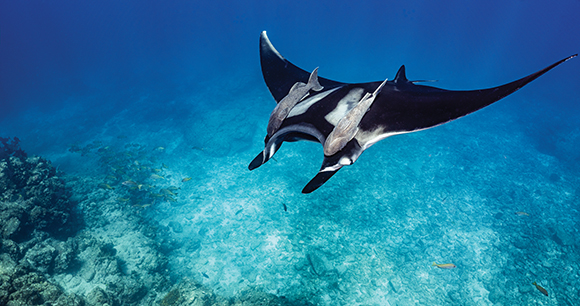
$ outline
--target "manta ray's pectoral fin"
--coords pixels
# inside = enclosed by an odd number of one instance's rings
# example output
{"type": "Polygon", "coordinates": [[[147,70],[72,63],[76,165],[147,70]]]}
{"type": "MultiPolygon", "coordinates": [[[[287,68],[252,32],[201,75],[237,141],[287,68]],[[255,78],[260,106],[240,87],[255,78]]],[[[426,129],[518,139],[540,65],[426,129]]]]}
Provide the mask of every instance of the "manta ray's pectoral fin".
{"type": "Polygon", "coordinates": [[[341,168],[338,168],[338,169],[331,171],[318,172],[318,173],[315,177],[311,179],[307,185],[303,188],[302,193],[306,194],[314,191],[324,184],[327,181],[341,168]]]}
{"type": "MultiPolygon", "coordinates": [[[[260,59],[263,76],[266,84],[276,101],[279,102],[288,94],[293,85],[297,82],[308,83],[311,73],[304,70],[296,66],[284,58],[274,47],[270,41],[265,30],[260,34],[260,59]]],[[[317,77],[319,86],[329,89],[346,84],[320,77],[317,77]]]]}

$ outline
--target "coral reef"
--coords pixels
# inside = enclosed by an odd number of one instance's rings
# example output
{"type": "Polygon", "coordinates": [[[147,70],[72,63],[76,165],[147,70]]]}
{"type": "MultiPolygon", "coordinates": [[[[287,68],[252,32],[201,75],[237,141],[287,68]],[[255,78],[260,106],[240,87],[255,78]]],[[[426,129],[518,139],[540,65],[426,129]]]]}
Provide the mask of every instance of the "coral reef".
{"type": "Polygon", "coordinates": [[[47,161],[39,157],[21,158],[14,156],[10,156],[0,160],[0,220],[5,221],[0,224],[0,234],[3,238],[18,241],[26,241],[35,230],[44,231],[52,235],[59,237],[71,234],[75,227],[65,225],[70,224],[70,220],[72,211],[71,204],[68,199],[68,193],[62,180],[58,177],[56,169],[47,161]]]}
{"type": "Polygon", "coordinates": [[[27,154],[19,147],[20,139],[16,137],[12,139],[8,138],[0,137],[0,160],[5,159],[11,156],[13,156],[19,158],[27,158],[27,154]]]}
{"type": "Polygon", "coordinates": [[[44,275],[69,271],[74,264],[76,250],[74,239],[63,240],[74,234],[77,227],[68,192],[62,180],[58,177],[56,169],[47,161],[39,157],[28,157],[18,146],[18,137],[8,143],[8,138],[0,138],[1,143],[0,150],[0,305],[84,305],[83,299],[75,294],[66,293],[59,287],[48,281],[44,275]]]}

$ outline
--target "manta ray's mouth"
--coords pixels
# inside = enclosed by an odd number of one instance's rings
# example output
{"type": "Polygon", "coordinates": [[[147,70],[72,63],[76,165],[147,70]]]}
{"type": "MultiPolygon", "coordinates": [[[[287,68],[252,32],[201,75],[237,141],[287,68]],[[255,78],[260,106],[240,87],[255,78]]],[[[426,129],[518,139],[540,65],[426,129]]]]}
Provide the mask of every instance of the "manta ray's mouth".
{"type": "Polygon", "coordinates": [[[322,143],[326,140],[323,134],[319,132],[316,128],[309,124],[303,123],[282,128],[269,138],[266,136],[264,149],[248,166],[249,170],[254,170],[265,163],[273,157],[273,156],[281,146],[284,141],[292,142],[302,140],[307,140],[322,143]]]}
{"type": "Polygon", "coordinates": [[[267,150],[269,146],[273,146],[284,141],[293,142],[293,141],[306,140],[322,143],[325,143],[326,137],[312,125],[307,123],[302,123],[284,127],[279,130],[267,141],[265,150],[267,150]]]}
{"type": "Polygon", "coordinates": [[[303,123],[282,128],[275,133],[270,139],[267,139],[265,147],[262,156],[263,159],[261,164],[266,163],[277,151],[281,145],[284,141],[291,142],[302,140],[306,140],[323,143],[326,139],[323,134],[319,132],[316,128],[309,124],[303,123]]]}

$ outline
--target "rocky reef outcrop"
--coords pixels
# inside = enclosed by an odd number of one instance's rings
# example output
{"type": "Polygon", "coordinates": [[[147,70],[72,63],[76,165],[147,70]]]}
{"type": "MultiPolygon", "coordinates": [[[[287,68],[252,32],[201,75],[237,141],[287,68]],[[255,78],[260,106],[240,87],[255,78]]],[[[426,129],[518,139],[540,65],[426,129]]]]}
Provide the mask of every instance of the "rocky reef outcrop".
{"type": "Polygon", "coordinates": [[[2,238],[21,242],[29,239],[34,231],[44,231],[55,237],[62,237],[72,234],[74,226],[67,226],[71,218],[72,209],[64,182],[60,179],[55,168],[48,161],[38,157],[19,157],[11,156],[0,160],[0,220],[4,221],[0,225],[0,234],[2,238]]]}
{"type": "Polygon", "coordinates": [[[48,281],[45,275],[69,270],[74,264],[76,253],[75,240],[70,238],[78,228],[69,199],[69,193],[54,167],[45,159],[38,157],[30,157],[18,147],[19,139],[0,138],[0,305],[84,305],[84,300],[77,295],[65,293],[60,287],[48,281]]]}

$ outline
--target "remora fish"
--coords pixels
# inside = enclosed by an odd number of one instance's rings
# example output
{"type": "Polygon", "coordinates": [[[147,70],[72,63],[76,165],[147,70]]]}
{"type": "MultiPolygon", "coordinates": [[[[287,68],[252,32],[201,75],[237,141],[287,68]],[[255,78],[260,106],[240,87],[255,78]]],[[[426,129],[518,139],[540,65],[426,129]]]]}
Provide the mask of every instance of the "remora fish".
{"type": "Polygon", "coordinates": [[[270,116],[267,128],[267,132],[269,136],[273,135],[279,128],[291,109],[307,95],[310,90],[319,91],[324,88],[319,84],[317,72],[318,72],[318,67],[311,72],[307,85],[301,82],[296,82],[291,88],[289,92],[275,107],[270,116]]]}
{"type": "Polygon", "coordinates": [[[360,122],[387,81],[387,78],[372,94],[366,93],[359,103],[355,106],[343,117],[339,121],[327,138],[323,146],[325,156],[332,156],[345,147],[347,143],[353,139],[358,131],[360,122]]]}

